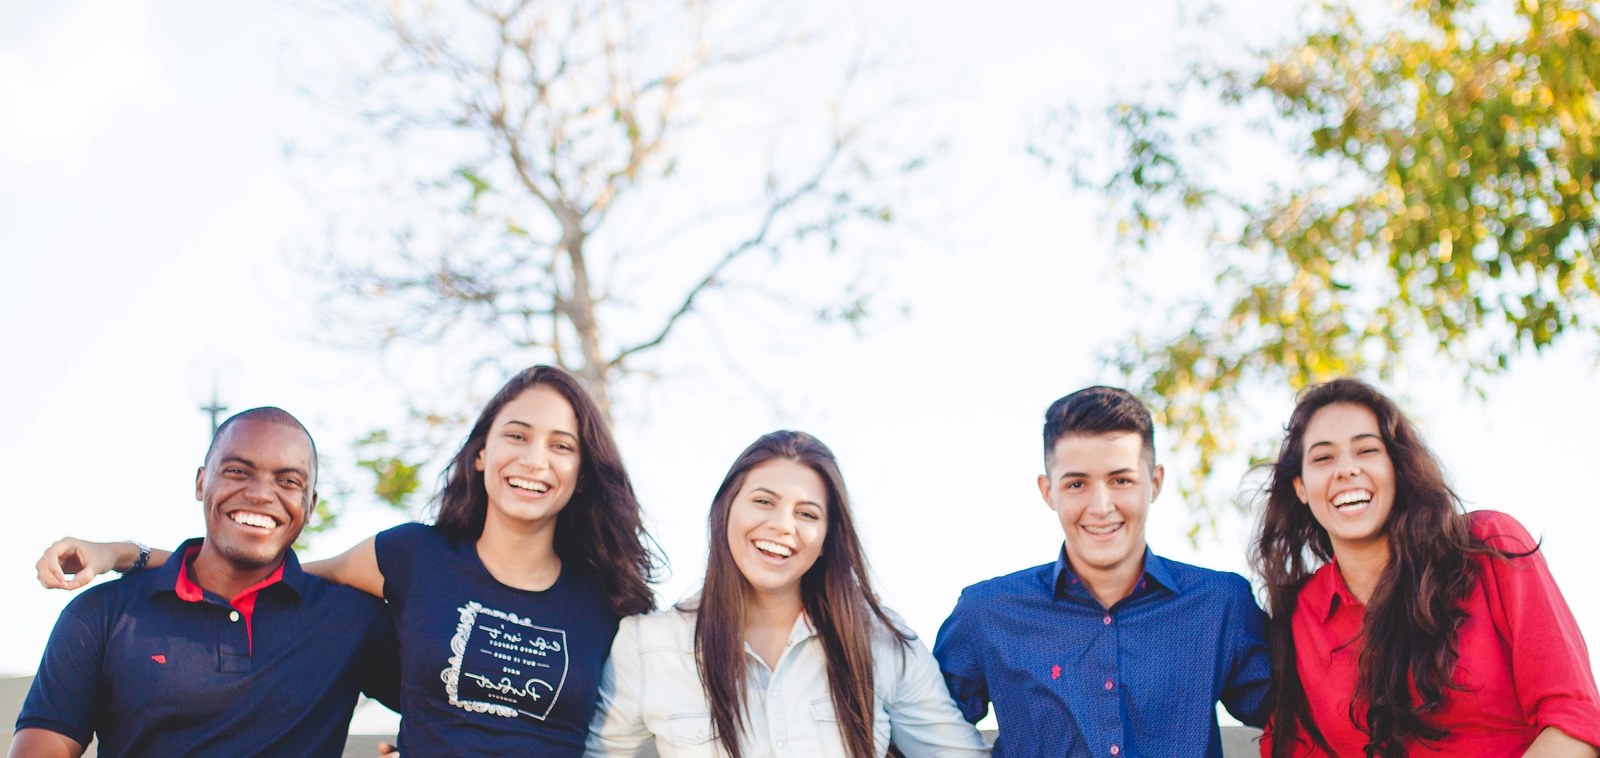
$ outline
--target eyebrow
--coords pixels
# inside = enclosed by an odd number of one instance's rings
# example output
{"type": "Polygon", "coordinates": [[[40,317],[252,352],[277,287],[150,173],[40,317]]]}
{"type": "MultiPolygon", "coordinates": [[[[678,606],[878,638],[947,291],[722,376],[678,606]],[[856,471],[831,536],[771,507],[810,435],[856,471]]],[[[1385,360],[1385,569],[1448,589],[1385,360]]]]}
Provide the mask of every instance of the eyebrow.
{"type": "MultiPolygon", "coordinates": [[[[783,497],[780,493],[765,487],[757,486],[752,489],[752,493],[759,492],[764,492],[776,497],[783,497]]],[[[821,504],[808,500],[799,500],[797,504],[806,505],[808,504],[820,508],[825,507],[821,504]]]]}
{"type": "MultiPolygon", "coordinates": [[[[1355,435],[1351,439],[1352,442],[1364,439],[1374,439],[1383,442],[1380,434],[1368,432],[1355,435]]],[[[1312,443],[1306,447],[1308,451],[1321,446],[1334,444],[1334,441],[1327,440],[1323,440],[1312,443]]]]}
{"type": "MultiPolygon", "coordinates": [[[[1057,480],[1072,478],[1091,478],[1090,474],[1086,472],[1076,471],[1066,471],[1057,476],[1057,480]]],[[[1107,473],[1107,476],[1112,476],[1132,474],[1137,474],[1137,468],[1131,467],[1125,467],[1107,473]]]]}
{"type": "MultiPolygon", "coordinates": [[[[504,422],[502,426],[509,426],[514,425],[532,430],[536,428],[532,423],[514,419],[509,419],[504,422]]],[[[551,432],[567,435],[576,440],[578,437],[577,433],[563,429],[555,428],[551,432]]]]}
{"type": "MultiPolygon", "coordinates": [[[[218,466],[224,465],[230,462],[234,462],[252,468],[259,468],[254,462],[241,456],[229,454],[223,457],[218,466]]],[[[309,472],[298,467],[291,466],[277,469],[272,473],[276,474],[295,473],[305,478],[309,478],[309,472]]]]}

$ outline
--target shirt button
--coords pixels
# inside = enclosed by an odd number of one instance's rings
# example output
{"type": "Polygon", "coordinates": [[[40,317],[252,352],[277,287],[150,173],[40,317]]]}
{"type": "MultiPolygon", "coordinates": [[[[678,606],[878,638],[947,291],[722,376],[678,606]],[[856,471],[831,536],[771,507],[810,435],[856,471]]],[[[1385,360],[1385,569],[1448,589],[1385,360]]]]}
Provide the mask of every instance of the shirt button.
{"type": "Polygon", "coordinates": [[[1114,686],[1113,681],[1110,677],[1105,681],[1104,688],[1108,691],[1112,690],[1114,686]]]}
{"type": "Polygon", "coordinates": [[[1110,754],[1114,756],[1120,754],[1120,750],[1119,746],[1113,743],[1110,748],[1110,754]]]}
{"type": "Polygon", "coordinates": [[[1104,625],[1110,625],[1112,622],[1112,618],[1109,613],[1104,616],[1103,621],[1104,625]]]}
{"type": "Polygon", "coordinates": [[[236,611],[232,611],[229,615],[229,619],[233,622],[237,622],[240,618],[240,614],[236,611]]]}

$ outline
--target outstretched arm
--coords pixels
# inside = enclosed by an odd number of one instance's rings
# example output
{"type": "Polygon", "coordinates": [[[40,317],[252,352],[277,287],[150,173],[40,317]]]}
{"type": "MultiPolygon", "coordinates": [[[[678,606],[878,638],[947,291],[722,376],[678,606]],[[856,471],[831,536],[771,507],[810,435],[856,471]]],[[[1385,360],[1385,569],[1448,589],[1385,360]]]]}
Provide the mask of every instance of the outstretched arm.
{"type": "MultiPolygon", "coordinates": [[[[130,542],[114,542],[110,543],[90,542],[65,536],[49,546],[36,564],[37,579],[44,588],[52,589],[76,590],[88,584],[98,575],[112,570],[125,571],[130,569],[138,557],[140,548],[130,542]]],[[[153,568],[164,565],[170,553],[163,550],[152,550],[146,567],[153,568]]]]}
{"type": "Polygon", "coordinates": [[[384,597],[384,577],[378,565],[375,546],[376,537],[369,537],[341,554],[328,559],[310,562],[302,566],[306,572],[336,583],[349,586],[380,598],[384,597]]]}

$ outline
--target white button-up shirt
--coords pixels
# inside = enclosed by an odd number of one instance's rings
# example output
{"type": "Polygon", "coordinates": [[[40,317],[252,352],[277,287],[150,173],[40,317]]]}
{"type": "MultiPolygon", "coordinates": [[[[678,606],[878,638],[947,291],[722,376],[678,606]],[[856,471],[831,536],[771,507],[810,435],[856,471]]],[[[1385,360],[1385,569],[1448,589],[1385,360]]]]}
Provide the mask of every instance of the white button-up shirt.
{"type": "MultiPolygon", "coordinates": [[[[586,748],[589,756],[659,756],[669,758],[725,755],[716,739],[694,652],[695,613],[673,609],[623,619],[601,679],[598,707],[586,748]]],[[[771,668],[746,644],[747,708],[739,743],[745,758],[847,756],[833,711],[822,642],[804,614],[797,620],[776,668],[771,668]]],[[[925,644],[915,639],[902,647],[897,636],[877,627],[871,641],[874,664],[874,739],[877,756],[885,754],[891,740],[909,758],[940,756],[986,756],[990,753],[979,733],[961,717],[925,644]]]]}

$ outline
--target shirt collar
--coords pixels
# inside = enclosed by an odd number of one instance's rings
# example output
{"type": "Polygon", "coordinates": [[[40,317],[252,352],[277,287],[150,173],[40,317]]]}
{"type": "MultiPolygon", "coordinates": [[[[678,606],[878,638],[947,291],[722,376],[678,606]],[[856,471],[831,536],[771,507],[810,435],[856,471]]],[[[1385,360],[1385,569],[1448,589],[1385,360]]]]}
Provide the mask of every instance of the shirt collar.
{"type": "MultiPolygon", "coordinates": [[[[191,593],[197,588],[185,576],[184,567],[191,551],[198,551],[203,543],[203,538],[188,539],[174,550],[168,561],[157,570],[157,579],[152,586],[152,594],[163,592],[175,592],[183,597],[186,591],[191,593]],[[186,590],[185,584],[194,589],[186,590]]],[[[293,592],[297,598],[304,596],[309,578],[301,568],[294,550],[288,549],[281,567],[281,578],[274,586],[281,586],[293,592]]]]}
{"type": "MultiPolygon", "coordinates": [[[[1135,587],[1134,593],[1154,588],[1161,588],[1178,595],[1180,589],[1174,578],[1168,561],[1154,554],[1147,545],[1143,555],[1144,572],[1139,585],[1135,587]]],[[[1071,567],[1063,544],[1052,572],[1054,597],[1061,597],[1071,585],[1078,583],[1078,577],[1071,567]]]]}
{"type": "Polygon", "coordinates": [[[1342,607],[1362,609],[1364,605],[1357,600],[1349,589],[1339,570],[1335,560],[1331,560],[1312,575],[1299,593],[1297,602],[1312,613],[1314,617],[1326,622],[1342,607]]]}

